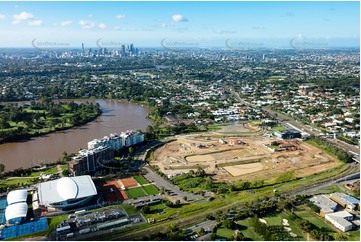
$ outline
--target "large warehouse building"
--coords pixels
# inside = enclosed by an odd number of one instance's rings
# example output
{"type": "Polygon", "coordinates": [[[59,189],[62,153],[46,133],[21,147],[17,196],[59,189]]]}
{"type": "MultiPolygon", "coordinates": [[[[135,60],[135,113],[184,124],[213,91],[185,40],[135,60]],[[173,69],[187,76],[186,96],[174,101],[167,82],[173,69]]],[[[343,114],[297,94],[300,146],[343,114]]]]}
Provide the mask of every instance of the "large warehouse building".
{"type": "Polygon", "coordinates": [[[330,214],[326,214],[325,218],[337,228],[344,232],[351,230],[353,227],[353,225],[350,221],[354,218],[352,217],[354,216],[346,211],[341,211],[339,212],[332,213],[330,214]]]}
{"type": "Polygon", "coordinates": [[[32,200],[38,203],[40,208],[44,209],[65,209],[74,207],[82,205],[88,202],[97,192],[95,185],[90,176],[86,176],[66,177],[42,183],[39,183],[36,195],[35,194],[32,200]]]}

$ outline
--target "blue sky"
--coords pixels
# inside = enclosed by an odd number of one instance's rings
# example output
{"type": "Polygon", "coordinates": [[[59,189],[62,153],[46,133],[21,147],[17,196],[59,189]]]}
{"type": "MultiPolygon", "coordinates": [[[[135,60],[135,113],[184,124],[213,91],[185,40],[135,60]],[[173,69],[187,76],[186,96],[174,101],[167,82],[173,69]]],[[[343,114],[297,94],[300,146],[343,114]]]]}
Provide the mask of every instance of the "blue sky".
{"type": "Polygon", "coordinates": [[[77,47],[84,43],[86,47],[93,47],[98,46],[118,48],[121,43],[134,43],[136,47],[149,46],[159,47],[163,45],[184,47],[191,46],[197,46],[201,47],[230,45],[236,48],[241,46],[250,47],[275,47],[286,48],[290,46],[290,42],[299,43],[307,43],[316,47],[353,46],[359,47],[360,2],[353,2],[0,2],[0,47],[31,47],[34,43],[38,44],[45,43],[67,47],[77,47]]]}

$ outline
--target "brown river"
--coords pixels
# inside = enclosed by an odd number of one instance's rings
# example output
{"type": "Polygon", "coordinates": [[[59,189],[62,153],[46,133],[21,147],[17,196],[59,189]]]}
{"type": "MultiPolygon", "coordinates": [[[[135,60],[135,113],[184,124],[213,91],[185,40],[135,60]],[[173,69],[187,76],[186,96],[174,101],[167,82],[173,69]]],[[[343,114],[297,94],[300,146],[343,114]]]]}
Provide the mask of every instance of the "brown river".
{"type": "Polygon", "coordinates": [[[85,125],[33,138],[30,140],[19,142],[0,144],[0,163],[4,164],[6,170],[11,170],[22,167],[25,168],[51,162],[55,162],[58,158],[62,157],[62,154],[65,150],[68,154],[77,152],[81,148],[87,148],[87,142],[96,138],[100,138],[115,132],[119,133],[131,129],[140,129],[144,131],[151,122],[145,117],[149,114],[147,108],[137,104],[112,100],[97,100],[73,100],[76,102],[90,101],[99,103],[103,112],[97,119],[85,125]]]}

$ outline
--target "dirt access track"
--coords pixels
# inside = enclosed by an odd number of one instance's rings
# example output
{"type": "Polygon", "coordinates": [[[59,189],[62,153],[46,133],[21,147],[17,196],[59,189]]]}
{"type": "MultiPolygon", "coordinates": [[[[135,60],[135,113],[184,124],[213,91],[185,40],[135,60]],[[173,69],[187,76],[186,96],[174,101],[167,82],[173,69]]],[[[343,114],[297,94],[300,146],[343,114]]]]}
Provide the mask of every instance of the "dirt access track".
{"type": "Polygon", "coordinates": [[[150,164],[159,166],[160,170],[167,175],[173,175],[185,173],[201,167],[205,170],[207,174],[213,174],[213,178],[220,181],[257,180],[271,181],[275,179],[282,173],[293,170],[296,177],[303,177],[339,166],[341,163],[331,156],[316,148],[300,140],[293,140],[287,141],[287,144],[293,146],[292,150],[287,151],[273,151],[267,147],[271,142],[276,140],[259,133],[252,135],[225,136],[223,133],[208,133],[177,136],[177,140],[169,143],[155,150],[154,155],[155,160],[150,164]]]}

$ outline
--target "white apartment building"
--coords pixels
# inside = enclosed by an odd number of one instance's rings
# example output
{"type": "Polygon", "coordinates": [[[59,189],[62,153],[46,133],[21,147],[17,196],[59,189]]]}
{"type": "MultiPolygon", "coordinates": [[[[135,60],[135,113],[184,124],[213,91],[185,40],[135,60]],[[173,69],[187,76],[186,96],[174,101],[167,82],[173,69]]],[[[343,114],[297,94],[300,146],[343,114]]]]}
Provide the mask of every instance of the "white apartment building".
{"type": "Polygon", "coordinates": [[[144,134],[140,133],[141,132],[130,130],[132,131],[127,130],[129,131],[123,132],[119,135],[122,137],[123,147],[128,147],[144,141],[144,134]]]}
{"type": "Polygon", "coordinates": [[[113,133],[108,136],[110,137],[106,136],[100,139],[95,139],[89,142],[88,143],[88,148],[89,150],[99,148],[97,147],[107,146],[112,150],[118,150],[122,148],[123,148],[123,144],[122,137],[117,134],[113,133]]]}

